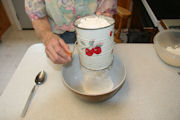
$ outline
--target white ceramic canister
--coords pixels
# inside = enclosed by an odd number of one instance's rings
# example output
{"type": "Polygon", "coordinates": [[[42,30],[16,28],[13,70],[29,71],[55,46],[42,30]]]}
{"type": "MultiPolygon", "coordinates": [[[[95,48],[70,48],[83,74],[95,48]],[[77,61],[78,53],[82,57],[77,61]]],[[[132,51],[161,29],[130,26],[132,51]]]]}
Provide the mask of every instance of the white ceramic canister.
{"type": "Polygon", "coordinates": [[[87,16],[80,18],[75,21],[75,25],[77,40],[78,44],[77,45],[80,56],[80,63],[85,67],[92,70],[99,70],[107,68],[112,62],[113,58],[114,37],[114,24],[115,22],[113,18],[106,16],[101,15],[95,16],[97,15],[90,15],[92,16],[87,16]],[[81,19],[91,18],[95,17],[99,17],[105,19],[109,24],[109,25],[104,27],[98,28],[82,28],[77,25],[80,23],[81,19]]]}

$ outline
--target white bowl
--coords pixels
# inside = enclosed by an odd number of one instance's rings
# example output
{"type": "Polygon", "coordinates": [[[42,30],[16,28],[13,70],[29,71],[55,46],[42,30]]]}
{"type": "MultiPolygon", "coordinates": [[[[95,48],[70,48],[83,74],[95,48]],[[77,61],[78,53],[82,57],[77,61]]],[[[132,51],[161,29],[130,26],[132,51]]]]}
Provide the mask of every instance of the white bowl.
{"type": "Polygon", "coordinates": [[[180,30],[166,30],[159,32],[154,38],[154,46],[157,53],[164,62],[168,64],[173,66],[180,67],[180,53],[175,53],[175,50],[180,49],[180,30]],[[168,49],[168,47],[172,49],[170,52],[168,49]]]}

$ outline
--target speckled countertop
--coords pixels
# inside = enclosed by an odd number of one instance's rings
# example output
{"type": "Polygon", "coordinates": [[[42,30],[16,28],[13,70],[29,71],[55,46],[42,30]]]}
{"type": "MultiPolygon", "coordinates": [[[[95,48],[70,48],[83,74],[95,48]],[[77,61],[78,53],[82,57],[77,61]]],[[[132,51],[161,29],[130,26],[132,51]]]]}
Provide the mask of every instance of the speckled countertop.
{"type": "Polygon", "coordinates": [[[22,60],[4,92],[0,98],[0,120],[22,120],[20,119],[29,120],[121,120],[176,120],[180,120],[180,75],[176,73],[180,70],[180,68],[173,67],[166,64],[159,58],[154,49],[152,44],[120,44],[115,46],[118,54],[122,59],[127,71],[127,77],[124,85],[114,97],[102,103],[90,103],[80,100],[69,91],[62,83],[61,65],[55,65],[46,57],[43,44],[35,44],[29,48],[22,60]],[[25,118],[21,118],[20,115],[22,111],[31,90],[34,84],[34,79],[36,75],[43,68],[48,74],[47,82],[41,86],[37,90],[25,118]]]}

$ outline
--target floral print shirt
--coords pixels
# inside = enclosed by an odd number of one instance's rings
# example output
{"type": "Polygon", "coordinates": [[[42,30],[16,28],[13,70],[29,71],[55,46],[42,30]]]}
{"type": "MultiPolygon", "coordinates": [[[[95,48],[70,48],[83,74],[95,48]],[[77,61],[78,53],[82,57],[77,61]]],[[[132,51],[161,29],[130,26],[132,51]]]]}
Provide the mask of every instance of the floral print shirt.
{"type": "Polygon", "coordinates": [[[98,12],[102,12],[106,13],[107,12],[111,14],[114,14],[116,11],[116,0],[25,0],[25,8],[26,12],[32,21],[43,17],[48,16],[49,21],[51,25],[52,32],[57,33],[55,34],[60,34],[66,31],[74,31],[74,21],[79,17],[93,14],[98,11],[98,12]]]}

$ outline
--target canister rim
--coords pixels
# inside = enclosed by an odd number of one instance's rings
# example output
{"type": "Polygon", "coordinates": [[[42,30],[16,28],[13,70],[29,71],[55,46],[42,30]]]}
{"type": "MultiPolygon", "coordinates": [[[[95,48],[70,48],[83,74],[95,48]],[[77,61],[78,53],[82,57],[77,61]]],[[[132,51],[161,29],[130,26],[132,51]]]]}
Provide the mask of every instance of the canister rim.
{"type": "MultiPolygon", "coordinates": [[[[103,15],[97,15],[100,16],[106,17],[112,19],[113,22],[109,25],[104,27],[96,28],[87,28],[77,27],[79,26],[75,23],[80,19],[87,17],[89,16],[85,16],[76,20],[74,23],[76,24],[73,25],[77,28],[85,30],[97,30],[107,28],[114,25],[115,21],[112,17],[107,16],[103,15]]],[[[96,15],[88,15],[91,16],[98,16],[96,15]]]]}

